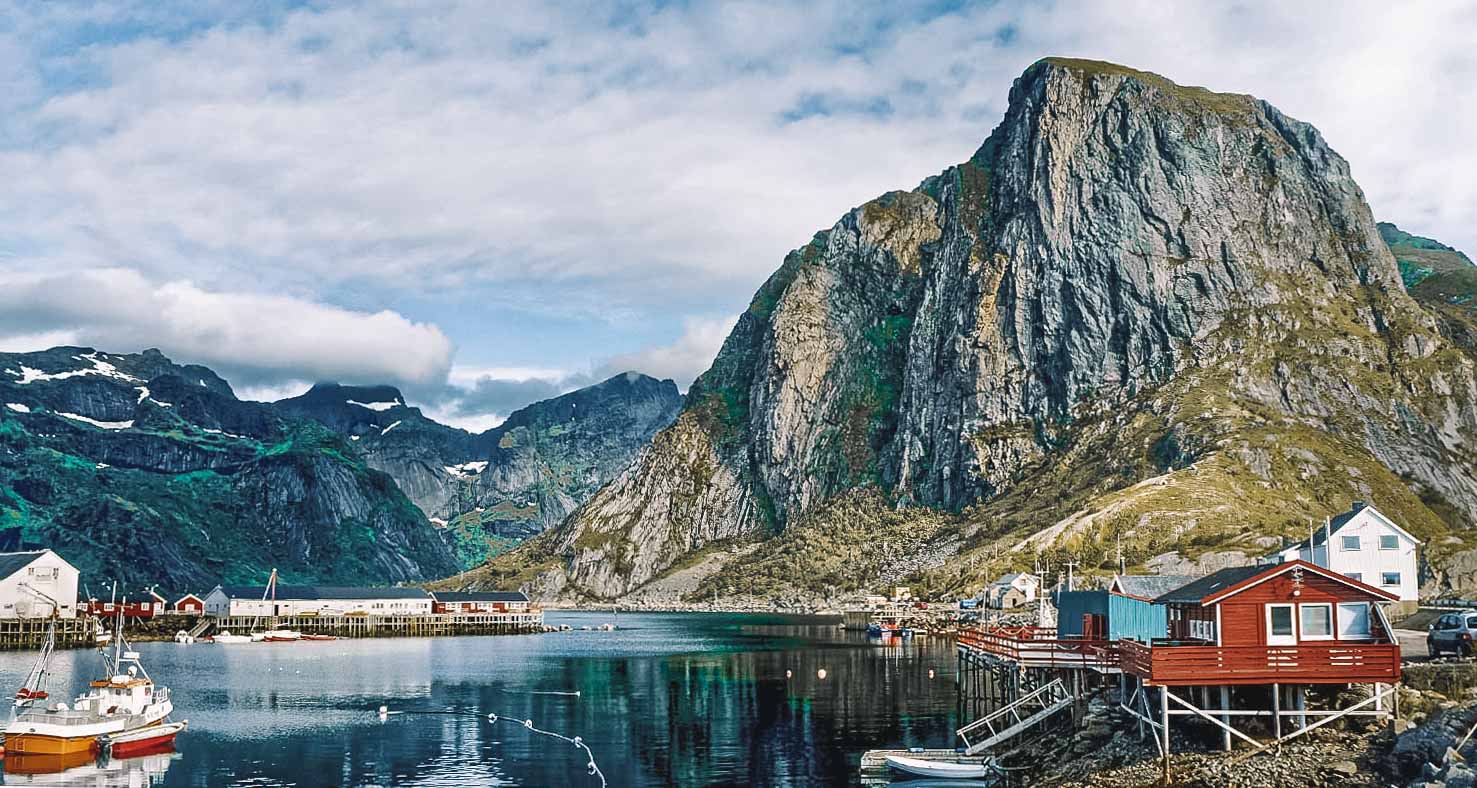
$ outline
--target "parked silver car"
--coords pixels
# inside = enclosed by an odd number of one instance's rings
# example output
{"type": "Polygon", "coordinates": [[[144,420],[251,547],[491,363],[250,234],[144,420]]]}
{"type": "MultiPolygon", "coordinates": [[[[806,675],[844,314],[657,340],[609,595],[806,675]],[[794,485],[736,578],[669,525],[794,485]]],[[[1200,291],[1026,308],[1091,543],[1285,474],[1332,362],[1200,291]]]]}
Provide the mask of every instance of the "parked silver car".
{"type": "Polygon", "coordinates": [[[1432,623],[1428,630],[1427,638],[1428,654],[1434,658],[1445,652],[1467,657],[1474,653],[1474,633],[1477,633],[1477,610],[1469,609],[1461,611],[1443,614],[1432,623]]]}

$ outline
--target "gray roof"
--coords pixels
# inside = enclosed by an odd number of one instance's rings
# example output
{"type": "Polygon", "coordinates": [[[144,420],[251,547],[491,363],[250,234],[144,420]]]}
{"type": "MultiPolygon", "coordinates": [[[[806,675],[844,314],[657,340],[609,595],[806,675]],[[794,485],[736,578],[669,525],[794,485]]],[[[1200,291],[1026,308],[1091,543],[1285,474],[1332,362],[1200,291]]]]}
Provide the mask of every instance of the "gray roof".
{"type": "MultiPolygon", "coordinates": [[[[412,599],[431,599],[430,594],[422,588],[399,587],[349,587],[327,586],[297,586],[277,585],[275,595],[276,600],[310,601],[319,600],[412,599]]],[[[242,586],[221,586],[221,590],[231,599],[260,600],[266,595],[266,587],[242,586]]]]}
{"type": "Polygon", "coordinates": [[[1198,580],[1202,576],[1196,575],[1117,575],[1115,579],[1122,593],[1139,598],[1152,600],[1162,595],[1198,580]]]}
{"type": "Polygon", "coordinates": [[[6,578],[24,568],[43,555],[46,551],[25,551],[27,552],[0,553],[0,579],[6,578]]]}
{"type": "Polygon", "coordinates": [[[434,592],[433,595],[436,600],[442,602],[527,602],[528,598],[524,593],[517,591],[475,591],[473,592],[434,592]]]}
{"type": "Polygon", "coordinates": [[[1013,584],[1016,579],[1021,578],[1026,578],[1035,581],[1035,576],[1025,572],[1016,572],[1004,574],[991,585],[1008,585],[1013,584]]]}
{"type": "Polygon", "coordinates": [[[1277,566],[1276,564],[1256,565],[1226,568],[1165,593],[1154,599],[1155,603],[1200,603],[1204,598],[1277,566]]]}

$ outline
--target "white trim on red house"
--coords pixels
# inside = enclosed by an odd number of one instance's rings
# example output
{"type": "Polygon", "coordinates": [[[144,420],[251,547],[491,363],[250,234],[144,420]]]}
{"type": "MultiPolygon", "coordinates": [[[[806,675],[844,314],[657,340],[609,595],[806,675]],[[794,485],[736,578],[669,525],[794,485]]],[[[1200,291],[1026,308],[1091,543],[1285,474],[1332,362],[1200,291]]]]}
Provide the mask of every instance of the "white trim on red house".
{"type": "Polygon", "coordinates": [[[1299,567],[1358,590],[1365,591],[1384,598],[1388,601],[1399,601],[1399,596],[1325,568],[1303,561],[1299,559],[1274,565],[1278,570],[1267,573],[1253,582],[1243,585],[1234,585],[1202,600],[1202,607],[1217,603],[1227,597],[1235,595],[1299,567]]]}

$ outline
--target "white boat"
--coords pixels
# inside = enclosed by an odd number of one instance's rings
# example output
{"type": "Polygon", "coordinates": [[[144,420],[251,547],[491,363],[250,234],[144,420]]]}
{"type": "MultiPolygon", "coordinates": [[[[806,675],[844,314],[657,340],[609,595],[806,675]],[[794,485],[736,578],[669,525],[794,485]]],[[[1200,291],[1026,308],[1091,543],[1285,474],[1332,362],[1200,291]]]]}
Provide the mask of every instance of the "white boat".
{"type": "Polygon", "coordinates": [[[210,642],[221,644],[243,644],[253,642],[253,638],[248,635],[238,635],[232,634],[228,629],[223,631],[211,637],[210,642]]]}
{"type": "Polygon", "coordinates": [[[887,766],[894,770],[917,776],[948,779],[980,779],[994,774],[993,768],[988,764],[976,761],[964,762],[934,761],[888,754],[884,759],[887,766]]]}

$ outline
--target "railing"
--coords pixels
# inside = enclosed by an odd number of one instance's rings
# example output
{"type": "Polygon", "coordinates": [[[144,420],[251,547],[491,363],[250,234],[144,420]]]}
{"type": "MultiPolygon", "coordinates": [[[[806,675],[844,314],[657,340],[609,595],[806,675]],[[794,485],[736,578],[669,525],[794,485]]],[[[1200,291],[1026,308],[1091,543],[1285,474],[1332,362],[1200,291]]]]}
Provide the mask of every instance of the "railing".
{"type": "Polygon", "coordinates": [[[1119,661],[1118,642],[1077,638],[1058,638],[1056,629],[1036,627],[963,627],[958,633],[957,642],[960,647],[970,649],[1033,667],[1087,667],[1103,669],[1117,668],[1119,661]]]}
{"type": "Polygon", "coordinates": [[[963,740],[966,754],[972,755],[1014,737],[1034,724],[1069,706],[1072,700],[1062,680],[1058,678],[978,720],[957,730],[955,734],[963,740]]]}
{"type": "Polygon", "coordinates": [[[1121,669],[1157,684],[1193,685],[1284,682],[1289,683],[1336,683],[1393,682],[1400,677],[1400,650],[1396,644],[1322,643],[1288,646],[1201,646],[1147,645],[1126,641],[1119,644],[1121,669]]]}

